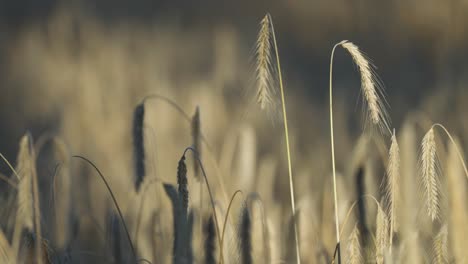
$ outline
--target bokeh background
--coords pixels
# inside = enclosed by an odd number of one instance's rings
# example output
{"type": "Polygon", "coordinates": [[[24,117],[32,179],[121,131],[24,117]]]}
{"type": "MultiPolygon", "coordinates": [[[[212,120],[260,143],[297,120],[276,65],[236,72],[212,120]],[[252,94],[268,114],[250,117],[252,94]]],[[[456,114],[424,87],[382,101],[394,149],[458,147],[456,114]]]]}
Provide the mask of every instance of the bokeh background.
{"type": "MultiPolygon", "coordinates": [[[[121,77],[138,79],[151,78],[157,81],[175,83],[179,86],[186,82],[217,78],[216,89],[222,89],[226,86],[241,86],[246,73],[243,69],[250,62],[259,21],[266,12],[270,12],[275,21],[286,80],[291,89],[287,93],[306,95],[308,105],[323,106],[327,100],[328,63],[331,46],[343,39],[351,40],[363,49],[378,68],[378,73],[385,84],[394,122],[399,123],[408,110],[421,108],[424,99],[442,90],[442,102],[449,106],[462,93],[466,77],[468,28],[466,28],[468,3],[462,0],[440,1],[372,1],[364,0],[300,1],[151,1],[147,0],[121,1],[15,1],[1,0],[0,5],[0,56],[1,100],[0,113],[3,127],[0,145],[9,158],[14,157],[15,141],[24,129],[32,129],[35,135],[52,126],[60,111],[59,103],[67,99],[45,93],[46,89],[56,89],[58,93],[79,88],[70,88],[73,77],[78,74],[73,68],[85,56],[92,52],[108,52],[109,58],[103,58],[102,67],[108,69],[116,66],[112,59],[121,56],[128,57],[128,64],[123,66],[121,77]],[[147,57],[153,53],[153,62],[147,57]],[[159,64],[159,69],[149,68],[159,64]]],[[[357,99],[358,77],[348,57],[338,53],[336,72],[337,95],[352,96],[345,104],[353,105],[357,99]]],[[[137,83],[131,83],[131,90],[146,89],[137,83]]],[[[113,84],[102,83],[100,89],[113,84]]],[[[152,88],[157,90],[159,85],[156,81],[152,88]]]]}
{"type": "MultiPolygon", "coordinates": [[[[297,200],[312,200],[329,207],[322,199],[330,187],[330,166],[328,100],[329,56],[334,44],[346,38],[357,44],[373,62],[385,87],[392,125],[398,133],[405,123],[418,119],[425,130],[431,122],[444,123],[459,139],[462,146],[467,146],[468,124],[466,120],[468,92],[468,0],[393,0],[359,0],[207,1],[106,0],[58,1],[0,0],[0,150],[14,165],[20,137],[28,130],[37,141],[49,135],[58,135],[66,142],[68,154],[80,154],[92,159],[108,178],[126,214],[132,215],[133,176],[131,131],[133,110],[145,95],[157,93],[173,100],[190,116],[200,107],[202,131],[209,144],[205,146],[203,157],[219,200],[239,189],[257,191],[270,209],[282,204],[282,210],[288,210],[289,197],[281,125],[271,121],[258,108],[252,95],[254,72],[254,48],[260,21],[268,11],[272,15],[278,41],[286,89],[286,103],[289,113],[297,194],[297,200]],[[223,188],[215,174],[224,179],[223,188]],[[261,186],[266,181],[272,185],[261,186]]],[[[147,105],[145,120],[145,144],[148,155],[148,177],[175,183],[176,164],[184,148],[192,144],[190,124],[166,102],[151,100],[147,105]]],[[[345,182],[352,182],[356,157],[351,154],[364,128],[360,94],[360,77],[348,54],[341,50],[336,53],[334,72],[338,170],[343,173],[345,182]]],[[[79,189],[73,192],[75,212],[101,215],[109,202],[105,189],[91,171],[75,164],[72,179],[79,189]]],[[[53,173],[55,163],[46,158],[38,163],[44,191],[51,186],[45,179],[53,173]]],[[[321,244],[330,255],[334,247],[333,225],[321,230],[321,244]]],[[[383,168],[377,166],[375,176],[368,176],[373,194],[378,197],[383,168]]],[[[343,215],[355,197],[344,195],[343,215]]],[[[323,214],[321,224],[332,221],[332,215],[323,214]]],[[[0,171],[9,176],[8,167],[2,163],[0,171]]],[[[417,136],[422,137],[424,131],[418,129],[417,136]]],[[[408,207],[419,212],[420,206],[408,207]]],[[[149,247],[139,252],[151,252],[149,247]]]]}

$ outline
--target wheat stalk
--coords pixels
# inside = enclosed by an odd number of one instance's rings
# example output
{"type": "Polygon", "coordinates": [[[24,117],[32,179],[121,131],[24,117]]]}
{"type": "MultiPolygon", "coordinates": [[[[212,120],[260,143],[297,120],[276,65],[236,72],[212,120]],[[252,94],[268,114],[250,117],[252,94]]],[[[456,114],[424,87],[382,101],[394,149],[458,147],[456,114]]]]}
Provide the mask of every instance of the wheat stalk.
{"type": "Polygon", "coordinates": [[[332,160],[333,181],[335,210],[336,238],[338,246],[340,242],[339,222],[338,215],[338,202],[336,186],[336,174],[334,137],[333,114],[333,87],[332,83],[333,77],[333,60],[335,51],[337,47],[341,46],[350,53],[354,62],[359,68],[361,76],[361,88],[368,106],[368,114],[373,124],[377,126],[382,130],[386,129],[390,131],[389,126],[389,122],[385,108],[385,103],[379,82],[376,75],[373,70],[373,66],[361,52],[357,46],[346,40],[344,40],[334,45],[330,58],[329,92],[330,129],[331,150],[332,160]]]}
{"type": "Polygon", "coordinates": [[[391,144],[389,152],[389,159],[387,171],[386,192],[386,197],[387,201],[389,218],[390,222],[390,253],[392,249],[393,239],[393,233],[397,231],[398,225],[395,210],[399,204],[398,196],[399,192],[400,168],[400,152],[398,144],[395,133],[394,130],[391,139],[391,144]]]}
{"type": "Polygon", "coordinates": [[[445,264],[449,263],[448,258],[448,244],[447,242],[448,238],[448,234],[447,225],[443,225],[440,229],[440,230],[434,239],[433,244],[433,255],[434,263],[439,264],[445,264]]]}
{"type": "Polygon", "coordinates": [[[438,178],[439,171],[438,168],[438,161],[436,151],[436,144],[434,136],[434,131],[432,127],[424,137],[422,141],[421,148],[422,148],[421,155],[421,163],[420,167],[422,178],[422,183],[424,190],[427,209],[428,214],[432,221],[435,221],[439,216],[439,201],[438,178]]]}
{"type": "Polygon", "coordinates": [[[363,258],[361,250],[360,239],[359,228],[358,230],[357,225],[355,225],[351,234],[350,235],[349,240],[349,244],[347,254],[348,259],[347,262],[349,264],[358,264],[363,263],[363,258]]]}
{"type": "Polygon", "coordinates": [[[272,41],[276,57],[276,62],[278,78],[280,90],[282,110],[285,140],[288,165],[289,184],[292,215],[294,220],[294,231],[297,263],[301,264],[300,255],[299,240],[298,236],[296,216],[294,189],[292,171],[291,156],[288,127],[288,122],[285,102],[285,98],[281,67],[277,42],[272,19],[269,13],[263,19],[261,23],[261,27],[257,43],[257,78],[258,82],[257,93],[257,100],[261,107],[265,109],[268,106],[274,106],[273,93],[274,95],[274,88],[272,84],[273,79],[271,75],[271,46],[270,41],[272,41]]]}

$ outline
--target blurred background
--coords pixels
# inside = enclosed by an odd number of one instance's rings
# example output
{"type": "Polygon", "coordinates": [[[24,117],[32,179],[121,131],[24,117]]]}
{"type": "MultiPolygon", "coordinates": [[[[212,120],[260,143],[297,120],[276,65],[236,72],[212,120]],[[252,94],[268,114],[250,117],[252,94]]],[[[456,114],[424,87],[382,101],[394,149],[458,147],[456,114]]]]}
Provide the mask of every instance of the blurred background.
{"type": "MultiPolygon", "coordinates": [[[[353,41],[372,59],[386,88],[392,118],[397,125],[410,109],[418,109],[426,97],[441,91],[441,103],[453,108],[458,93],[464,93],[468,56],[467,45],[468,37],[467,20],[468,2],[463,0],[395,1],[355,0],[307,1],[303,0],[271,1],[158,1],[145,0],[125,1],[48,0],[40,1],[19,0],[15,1],[1,0],[0,5],[0,84],[1,90],[0,114],[2,122],[0,148],[10,158],[14,157],[15,141],[26,128],[36,134],[53,127],[60,115],[62,104],[67,101],[69,91],[76,91],[81,88],[76,84],[80,66],[89,57],[100,62],[100,68],[89,70],[103,79],[107,70],[130,83],[118,85],[130,87],[137,99],[140,94],[139,90],[156,91],[165,83],[173,89],[189,89],[185,83],[213,81],[214,89],[228,89],[235,91],[245,85],[244,79],[251,73],[244,70],[251,63],[258,24],[266,12],[270,12],[274,20],[289,94],[299,94],[306,96],[306,104],[323,107],[327,100],[328,66],[329,55],[333,45],[344,38],[353,41]],[[147,78],[155,81],[147,84],[147,78]]],[[[348,56],[340,51],[336,58],[336,95],[350,97],[345,103],[354,106],[358,97],[359,77],[348,56]]],[[[111,90],[115,84],[103,81],[94,90],[111,90]]]]}
{"type": "MultiPolygon", "coordinates": [[[[275,26],[286,89],[286,99],[292,132],[294,169],[297,174],[297,198],[322,195],[324,182],[329,183],[330,163],[328,109],[329,55],[334,44],[344,39],[352,41],[372,60],[385,87],[392,125],[398,133],[403,124],[417,115],[427,125],[430,121],[443,123],[467,146],[468,124],[466,120],[468,92],[468,0],[326,0],[239,1],[211,0],[200,1],[180,0],[165,1],[155,0],[74,0],[66,1],[0,0],[0,152],[15,164],[19,139],[28,130],[37,141],[47,135],[59,135],[67,144],[69,154],[81,154],[93,160],[108,177],[122,207],[126,209],[133,178],[131,125],[134,107],[147,95],[157,93],[173,100],[191,117],[196,106],[200,107],[202,130],[210,148],[205,150],[204,158],[219,198],[222,194],[214,174],[221,172],[228,195],[240,188],[255,190],[267,201],[280,201],[288,208],[287,177],[276,177],[272,189],[261,190],[248,176],[272,170],[274,175],[286,175],[281,125],[273,124],[259,111],[252,96],[254,72],[254,49],[260,21],[267,12],[271,13],[275,26]],[[234,180],[229,176],[243,174],[242,179],[234,180]],[[238,153],[251,153],[242,158],[238,153]]],[[[192,144],[190,124],[168,104],[160,100],[151,100],[146,104],[145,125],[145,144],[148,155],[148,176],[175,183],[176,164],[184,148],[192,144]]],[[[360,76],[349,55],[340,49],[335,56],[334,78],[338,169],[345,174],[353,148],[364,127],[360,96],[360,76]]],[[[76,199],[102,194],[105,189],[93,179],[79,176],[91,174],[86,169],[74,170],[74,178],[86,183],[76,199]]],[[[44,175],[53,175],[54,163],[39,164],[44,175]]],[[[330,253],[333,249],[333,235],[327,236],[326,248],[330,253]]],[[[10,175],[7,165],[1,164],[0,172],[10,175]]],[[[383,173],[377,173],[376,187],[383,173]]],[[[421,137],[425,131],[420,130],[417,135],[421,137]]]]}

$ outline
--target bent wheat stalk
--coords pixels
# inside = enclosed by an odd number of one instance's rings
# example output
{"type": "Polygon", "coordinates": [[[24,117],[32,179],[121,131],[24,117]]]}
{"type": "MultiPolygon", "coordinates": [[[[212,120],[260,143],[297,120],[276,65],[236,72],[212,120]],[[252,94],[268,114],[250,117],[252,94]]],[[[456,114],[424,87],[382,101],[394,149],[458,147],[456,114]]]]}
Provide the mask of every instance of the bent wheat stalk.
{"type": "Polygon", "coordinates": [[[294,225],[294,231],[297,263],[301,264],[300,257],[300,252],[297,228],[294,189],[293,181],[290,149],[287,114],[286,110],[284,90],[278,47],[276,39],[275,32],[271,16],[267,14],[260,23],[261,27],[258,38],[256,51],[257,61],[257,68],[256,68],[258,87],[257,94],[257,100],[262,109],[274,107],[274,101],[273,96],[274,92],[272,84],[273,82],[273,78],[271,74],[271,40],[273,43],[273,47],[275,54],[276,63],[280,92],[284,129],[288,167],[290,195],[292,213],[294,225]]]}
{"type": "Polygon", "coordinates": [[[423,185],[426,197],[426,202],[429,215],[434,222],[439,216],[440,207],[439,204],[439,186],[438,188],[440,170],[439,172],[434,129],[438,127],[445,133],[453,145],[463,167],[466,177],[468,177],[468,171],[462,153],[454,139],[447,129],[441,124],[437,123],[432,125],[424,137],[421,144],[421,167],[420,167],[423,185]]]}
{"type": "Polygon", "coordinates": [[[448,131],[442,124],[438,123],[432,125],[431,129],[438,127],[444,131],[447,136],[454,146],[456,151],[457,155],[461,162],[466,176],[468,179],[468,170],[465,162],[461,151],[455,141],[451,134],[448,131]]]}
{"type": "Polygon", "coordinates": [[[340,259],[340,238],[338,212],[336,181],[336,172],[335,157],[334,138],[333,115],[333,87],[332,83],[333,77],[333,60],[335,51],[337,47],[341,46],[350,53],[354,62],[359,69],[361,77],[361,89],[368,106],[368,117],[372,122],[375,125],[379,127],[381,131],[387,130],[391,132],[389,128],[389,123],[386,110],[385,109],[385,102],[383,99],[383,93],[380,89],[379,82],[376,75],[373,70],[373,66],[369,62],[356,45],[346,40],[344,40],[334,45],[332,50],[330,60],[329,91],[330,128],[333,181],[335,212],[335,219],[337,247],[338,256],[340,259]]]}

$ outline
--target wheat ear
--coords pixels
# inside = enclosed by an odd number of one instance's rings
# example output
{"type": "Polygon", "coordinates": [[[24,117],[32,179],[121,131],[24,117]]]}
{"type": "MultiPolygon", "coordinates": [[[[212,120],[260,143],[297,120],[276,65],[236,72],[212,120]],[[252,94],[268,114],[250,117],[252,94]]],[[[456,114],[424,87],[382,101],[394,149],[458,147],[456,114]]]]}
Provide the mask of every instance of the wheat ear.
{"type": "Polygon", "coordinates": [[[438,161],[436,151],[436,144],[434,136],[434,131],[432,127],[426,134],[423,138],[421,148],[422,148],[421,157],[420,163],[421,163],[420,167],[422,179],[422,185],[423,185],[428,214],[432,221],[435,221],[439,216],[439,201],[438,178],[439,171],[438,166],[438,161]]]}
{"type": "Polygon", "coordinates": [[[241,216],[239,230],[239,237],[241,256],[241,264],[253,264],[252,249],[252,238],[251,229],[252,225],[250,213],[248,209],[247,205],[244,205],[241,212],[241,216]]]}
{"type": "Polygon", "coordinates": [[[433,125],[432,128],[438,127],[442,129],[448,137],[450,141],[451,141],[455,148],[457,155],[461,162],[465,173],[465,175],[468,179],[468,170],[462,154],[462,153],[453,137],[452,136],[446,128],[441,124],[437,123],[433,125]]]}
{"type": "Polygon", "coordinates": [[[338,253],[340,252],[339,246],[340,240],[337,198],[336,181],[336,167],[335,162],[334,139],[333,112],[333,87],[332,83],[333,77],[333,60],[335,51],[337,47],[341,46],[351,54],[354,62],[359,68],[361,76],[361,87],[368,106],[369,119],[382,130],[386,129],[389,130],[389,122],[387,117],[387,113],[385,109],[385,104],[383,98],[383,93],[380,89],[379,82],[376,75],[373,70],[373,66],[361,52],[357,46],[346,40],[344,40],[334,45],[330,58],[329,92],[330,129],[332,164],[334,193],[335,211],[336,238],[338,246],[338,253]]]}
{"type": "Polygon", "coordinates": [[[393,130],[393,134],[391,138],[391,144],[389,152],[389,159],[387,171],[387,176],[386,195],[390,225],[390,253],[391,253],[393,241],[393,233],[396,232],[398,227],[396,214],[395,209],[398,205],[399,184],[400,176],[400,152],[398,144],[395,133],[393,130]]]}
{"type": "MultiPolygon", "coordinates": [[[[31,135],[28,133],[23,136],[20,142],[20,148],[18,156],[18,171],[23,174],[18,187],[19,191],[18,198],[18,216],[21,220],[17,219],[22,225],[31,231],[35,232],[36,236],[35,243],[35,256],[38,264],[42,264],[42,253],[41,246],[42,240],[40,220],[39,189],[38,189],[36,165],[36,157],[31,135]]],[[[18,236],[21,232],[15,228],[14,246],[15,250],[19,249],[19,241],[18,236]]]]}
{"type": "Polygon", "coordinates": [[[440,229],[440,230],[434,239],[433,244],[433,255],[434,263],[439,264],[445,264],[449,263],[448,256],[448,242],[447,244],[448,236],[448,232],[447,225],[443,225],[440,229]]]}
{"type": "Polygon", "coordinates": [[[216,232],[215,228],[214,219],[212,215],[210,215],[204,227],[205,239],[204,245],[205,257],[205,263],[208,264],[215,264],[216,262],[215,252],[216,250],[216,245],[215,240],[216,232]]]}
{"type": "Polygon", "coordinates": [[[18,221],[22,221],[22,225],[30,231],[33,232],[34,230],[34,209],[32,193],[32,181],[33,159],[30,147],[29,138],[27,135],[21,138],[19,147],[19,151],[17,161],[17,169],[21,177],[18,186],[18,221]]]}
{"type": "Polygon", "coordinates": [[[359,230],[356,224],[349,238],[349,242],[347,254],[348,261],[346,262],[349,264],[358,264],[363,263],[363,258],[361,250],[359,230]]]}
{"type": "Polygon", "coordinates": [[[271,109],[272,103],[274,102],[273,95],[273,77],[271,71],[271,43],[270,20],[270,16],[266,15],[260,23],[260,30],[258,36],[256,47],[256,70],[257,92],[257,103],[259,103],[262,109],[271,109]]]}
{"type": "Polygon", "coordinates": [[[338,44],[348,51],[359,69],[361,78],[361,86],[364,97],[368,107],[368,117],[374,125],[378,126],[383,130],[387,129],[390,133],[388,115],[385,106],[385,100],[383,96],[383,91],[377,76],[374,71],[374,67],[356,45],[351,42],[345,40],[338,44]]]}
{"type": "MultiPolygon", "coordinates": [[[[290,146],[288,128],[288,122],[285,101],[284,88],[282,78],[282,74],[278,48],[273,23],[270,14],[267,14],[262,21],[257,46],[263,48],[262,52],[257,51],[257,80],[261,80],[265,77],[271,78],[270,73],[271,54],[270,41],[272,41],[276,57],[276,62],[281,98],[283,121],[286,145],[286,150],[288,165],[288,169],[290,193],[291,206],[294,225],[294,231],[297,263],[301,264],[299,242],[297,227],[293,180],[292,171],[290,146]],[[266,69],[258,69],[260,66],[266,69]],[[264,76],[259,76],[263,74],[264,76]]],[[[273,86],[270,85],[272,80],[266,79],[266,82],[259,82],[258,93],[257,93],[260,105],[263,107],[270,104],[275,101],[269,100],[272,98],[273,86]]]]}
{"type": "Polygon", "coordinates": [[[144,137],[144,125],[145,107],[144,103],[140,103],[134,110],[132,131],[133,141],[134,160],[135,176],[135,188],[137,192],[138,192],[144,179],[146,173],[145,166],[145,160],[144,137]]]}
{"type": "Polygon", "coordinates": [[[376,260],[377,264],[383,264],[384,262],[385,250],[388,248],[389,244],[389,221],[387,216],[381,206],[378,206],[377,221],[376,219],[377,224],[376,233],[376,260]]]}

